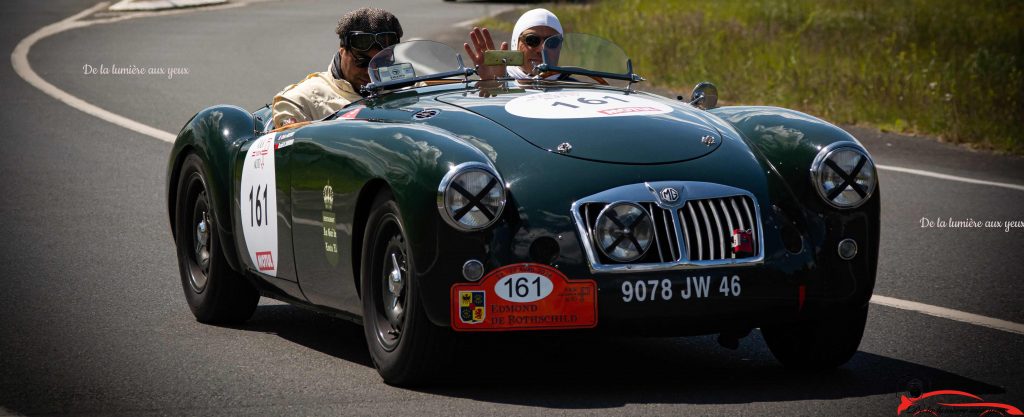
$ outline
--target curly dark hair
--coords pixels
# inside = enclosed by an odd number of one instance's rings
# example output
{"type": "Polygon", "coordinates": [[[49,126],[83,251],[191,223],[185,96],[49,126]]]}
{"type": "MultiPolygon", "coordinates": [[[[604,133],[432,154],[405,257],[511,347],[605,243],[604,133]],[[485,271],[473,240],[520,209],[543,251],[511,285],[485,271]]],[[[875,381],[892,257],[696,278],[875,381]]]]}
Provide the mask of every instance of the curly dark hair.
{"type": "Polygon", "coordinates": [[[371,32],[395,32],[400,39],[403,35],[403,31],[399,20],[391,13],[379,8],[361,8],[349,12],[340,18],[336,30],[341,42],[341,46],[345,46],[345,35],[350,32],[354,31],[371,32]]]}

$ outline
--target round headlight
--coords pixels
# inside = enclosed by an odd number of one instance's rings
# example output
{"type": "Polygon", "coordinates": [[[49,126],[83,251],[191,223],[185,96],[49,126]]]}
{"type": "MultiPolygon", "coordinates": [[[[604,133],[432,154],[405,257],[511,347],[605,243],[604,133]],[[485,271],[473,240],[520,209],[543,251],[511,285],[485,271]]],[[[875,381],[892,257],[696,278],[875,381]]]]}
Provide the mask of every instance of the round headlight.
{"type": "Polygon", "coordinates": [[[642,207],[633,203],[622,202],[611,204],[604,208],[599,214],[595,223],[593,232],[596,245],[603,254],[617,262],[629,262],[641,258],[650,247],[654,237],[654,227],[650,214],[642,207]]]}
{"type": "Polygon", "coordinates": [[[491,167],[485,164],[476,162],[469,162],[453,167],[442,180],[438,189],[438,208],[442,217],[447,223],[460,230],[469,231],[481,230],[495,223],[499,218],[503,210],[506,200],[505,187],[501,179],[491,167]]]}
{"type": "Polygon", "coordinates": [[[855,144],[846,142],[834,144],[824,148],[820,151],[812,164],[811,171],[812,182],[821,197],[829,204],[835,207],[844,209],[857,207],[867,201],[874,191],[877,184],[877,178],[874,164],[867,152],[855,144]]]}

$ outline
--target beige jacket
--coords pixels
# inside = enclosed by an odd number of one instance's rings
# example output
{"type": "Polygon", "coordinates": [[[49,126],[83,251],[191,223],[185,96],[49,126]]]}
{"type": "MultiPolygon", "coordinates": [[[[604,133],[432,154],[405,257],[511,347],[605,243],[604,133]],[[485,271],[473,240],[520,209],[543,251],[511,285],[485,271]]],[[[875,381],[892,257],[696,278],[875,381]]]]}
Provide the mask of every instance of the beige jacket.
{"type": "Polygon", "coordinates": [[[347,81],[334,79],[330,70],[309,74],[303,81],[286,87],[274,97],[272,107],[274,127],[279,127],[289,124],[298,122],[319,120],[335,112],[351,102],[362,98],[347,81]]]}

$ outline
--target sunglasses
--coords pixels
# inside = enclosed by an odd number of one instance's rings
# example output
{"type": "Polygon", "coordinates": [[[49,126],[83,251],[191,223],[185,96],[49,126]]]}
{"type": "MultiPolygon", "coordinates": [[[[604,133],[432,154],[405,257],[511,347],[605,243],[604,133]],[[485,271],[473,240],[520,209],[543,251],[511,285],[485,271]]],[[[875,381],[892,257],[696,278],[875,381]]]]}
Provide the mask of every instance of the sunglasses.
{"type": "Polygon", "coordinates": [[[541,38],[540,36],[533,34],[529,34],[521,37],[520,41],[529,47],[534,48],[538,47],[542,42],[545,44],[545,48],[550,49],[555,49],[559,48],[562,41],[562,38],[558,35],[553,35],[547,38],[541,38]]]}
{"type": "Polygon", "coordinates": [[[376,44],[382,49],[398,43],[400,39],[396,32],[381,32],[373,33],[369,32],[351,31],[346,34],[345,43],[347,47],[357,51],[368,51],[376,44]]]}

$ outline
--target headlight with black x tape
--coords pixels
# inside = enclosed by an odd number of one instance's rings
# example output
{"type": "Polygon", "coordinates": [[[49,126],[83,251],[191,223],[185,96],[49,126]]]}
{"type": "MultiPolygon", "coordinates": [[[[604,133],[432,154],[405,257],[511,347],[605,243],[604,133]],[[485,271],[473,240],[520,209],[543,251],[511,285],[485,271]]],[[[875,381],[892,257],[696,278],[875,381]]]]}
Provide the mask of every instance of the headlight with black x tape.
{"type": "Polygon", "coordinates": [[[629,202],[611,203],[601,211],[597,218],[593,231],[595,242],[602,253],[617,262],[630,262],[642,257],[650,247],[654,237],[654,226],[650,215],[644,208],[637,204],[629,202]]]}
{"type": "Polygon", "coordinates": [[[437,206],[443,219],[451,226],[464,231],[475,231],[483,229],[495,223],[500,217],[506,203],[506,195],[504,183],[495,170],[487,164],[476,162],[466,162],[453,167],[445,176],[439,185],[437,206]]]}
{"type": "Polygon", "coordinates": [[[812,164],[810,172],[813,184],[820,196],[829,204],[837,208],[846,209],[858,207],[870,198],[877,185],[877,176],[875,166],[867,152],[857,144],[850,142],[838,142],[821,149],[812,164]]]}

